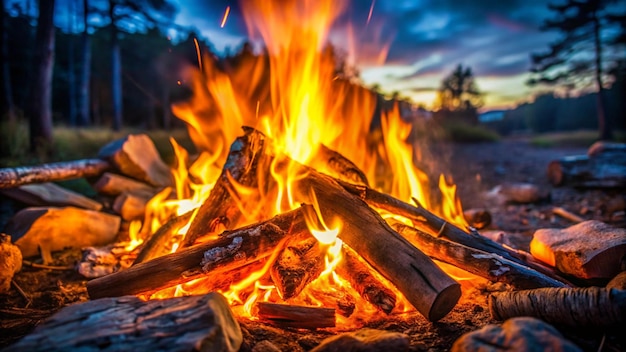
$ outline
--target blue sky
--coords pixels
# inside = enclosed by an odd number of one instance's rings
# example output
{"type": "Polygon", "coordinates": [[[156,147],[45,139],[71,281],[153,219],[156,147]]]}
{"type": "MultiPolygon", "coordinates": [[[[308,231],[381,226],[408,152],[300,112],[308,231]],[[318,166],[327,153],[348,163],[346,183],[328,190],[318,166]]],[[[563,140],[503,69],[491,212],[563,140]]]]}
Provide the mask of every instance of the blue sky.
{"type": "MultiPolygon", "coordinates": [[[[473,69],[479,88],[486,93],[486,108],[512,107],[518,102],[529,98],[533,91],[524,84],[530,64],[529,52],[545,50],[548,43],[556,38],[555,33],[542,33],[538,29],[545,18],[550,15],[547,8],[548,0],[373,0],[352,0],[345,15],[339,19],[336,29],[331,36],[331,41],[347,50],[346,32],[341,30],[348,21],[352,23],[357,34],[356,62],[360,69],[362,79],[366,85],[379,84],[384,91],[399,91],[402,95],[410,97],[416,102],[431,106],[440,82],[458,64],[468,65],[473,69]],[[376,62],[376,58],[386,45],[390,46],[385,62],[376,62]],[[372,20],[366,22],[373,3],[372,20]]],[[[223,53],[228,46],[234,51],[246,38],[246,30],[237,1],[227,0],[180,0],[176,22],[182,25],[196,27],[214,44],[216,51],[223,53]],[[226,6],[231,6],[231,12],[224,28],[219,28],[226,6]]]]}

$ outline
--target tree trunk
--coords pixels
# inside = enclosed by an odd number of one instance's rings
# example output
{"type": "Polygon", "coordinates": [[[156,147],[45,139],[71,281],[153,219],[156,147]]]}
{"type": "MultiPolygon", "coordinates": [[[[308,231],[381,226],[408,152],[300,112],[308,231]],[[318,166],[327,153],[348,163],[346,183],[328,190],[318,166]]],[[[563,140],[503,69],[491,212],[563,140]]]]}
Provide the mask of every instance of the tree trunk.
{"type": "Polygon", "coordinates": [[[53,141],[52,130],[51,92],[52,88],[52,77],[54,62],[54,49],[55,43],[54,32],[55,30],[53,21],[55,0],[39,0],[39,11],[35,48],[35,61],[34,66],[36,71],[33,80],[33,86],[31,102],[31,106],[29,114],[30,124],[30,148],[34,151],[41,147],[50,147],[53,141]]]}
{"type": "Polygon", "coordinates": [[[0,111],[0,116],[6,112],[8,121],[13,123],[16,119],[12,88],[11,84],[10,65],[8,50],[8,24],[6,18],[7,14],[5,8],[5,0],[0,0],[0,10],[2,11],[0,14],[0,69],[2,73],[2,95],[0,98],[0,105],[4,106],[6,110],[0,111]]]}
{"type": "Polygon", "coordinates": [[[170,90],[167,82],[162,82],[162,89],[161,87],[162,95],[162,128],[169,131],[171,127],[172,117],[170,101],[170,90]]]}
{"type": "Polygon", "coordinates": [[[77,125],[76,110],[76,78],[75,71],[74,42],[74,19],[75,5],[73,0],[68,2],[68,13],[67,17],[69,34],[68,37],[68,88],[68,111],[69,125],[74,128],[77,125]]]}
{"type": "Polygon", "coordinates": [[[78,126],[88,126],[90,123],[90,88],[91,54],[91,45],[88,30],[88,14],[89,16],[88,7],[88,0],[83,0],[83,8],[84,14],[83,25],[84,27],[81,40],[82,44],[81,49],[82,51],[81,56],[82,60],[81,74],[78,89],[78,126]]]}
{"type": "Polygon", "coordinates": [[[600,22],[598,18],[597,11],[594,11],[593,15],[595,60],[595,78],[598,91],[597,92],[597,112],[599,132],[599,140],[611,140],[613,136],[611,128],[605,112],[605,106],[603,96],[602,67],[602,46],[600,36],[601,36],[600,29],[600,22]]]}
{"type": "Polygon", "coordinates": [[[113,116],[112,127],[114,131],[120,131],[122,124],[122,75],[121,50],[119,45],[118,32],[115,15],[116,0],[109,0],[109,14],[111,21],[111,52],[112,56],[111,67],[111,81],[113,116]]]}

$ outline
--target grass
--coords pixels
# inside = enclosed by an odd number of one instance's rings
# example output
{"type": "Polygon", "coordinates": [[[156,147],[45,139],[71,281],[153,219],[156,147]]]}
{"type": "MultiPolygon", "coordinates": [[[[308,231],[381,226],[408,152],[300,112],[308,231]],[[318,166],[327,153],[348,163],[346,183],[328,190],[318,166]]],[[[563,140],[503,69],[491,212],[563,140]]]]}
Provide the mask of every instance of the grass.
{"type": "Polygon", "coordinates": [[[498,133],[480,125],[472,125],[461,122],[454,122],[450,121],[442,124],[445,138],[451,141],[461,143],[470,143],[493,142],[497,141],[501,138],[498,133]]]}
{"type": "MultiPolygon", "coordinates": [[[[562,132],[554,133],[550,133],[533,136],[530,140],[530,143],[535,146],[544,148],[561,147],[582,147],[586,148],[598,140],[598,130],[580,130],[578,131],[562,132]]],[[[622,142],[626,142],[626,134],[623,130],[614,132],[615,141],[622,142]]]]}

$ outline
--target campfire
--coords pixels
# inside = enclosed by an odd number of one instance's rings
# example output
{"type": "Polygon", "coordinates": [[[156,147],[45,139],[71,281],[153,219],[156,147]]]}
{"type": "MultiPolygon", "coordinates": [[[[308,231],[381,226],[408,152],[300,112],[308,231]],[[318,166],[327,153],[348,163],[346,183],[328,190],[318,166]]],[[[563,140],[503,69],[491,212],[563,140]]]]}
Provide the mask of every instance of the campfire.
{"type": "MultiPolygon", "coordinates": [[[[103,148],[98,159],[49,167],[48,172],[68,175],[78,169],[81,175],[100,177],[93,186],[102,194],[116,195],[113,208],[129,223],[126,237],[112,244],[98,243],[86,249],[78,271],[91,279],[86,286],[91,299],[134,295],[145,301],[220,292],[238,318],[264,322],[280,327],[310,329],[336,327],[341,330],[358,329],[368,321],[415,310],[432,322],[440,320],[454,308],[462,294],[456,269],[462,269],[466,278],[480,277],[508,284],[517,289],[571,286],[551,269],[533,260],[529,255],[483,237],[467,223],[453,184],[442,174],[438,183],[441,195],[429,195],[431,181],[419,167],[420,153],[408,140],[412,125],[402,119],[399,106],[381,114],[381,134],[378,139],[370,132],[377,96],[346,78],[337,76],[333,52],[326,47],[332,23],[345,9],[334,1],[276,3],[259,0],[243,2],[243,14],[252,38],[262,39],[268,56],[256,56],[233,67],[218,67],[214,59],[202,56],[197,67],[186,67],[182,81],[191,87],[193,98],[174,106],[174,113],[185,121],[198,153],[193,155],[172,139],[176,160],[171,168],[162,163],[150,139],[143,135],[130,136],[103,148]]],[[[98,231],[117,233],[119,223],[98,212],[98,231]]],[[[56,246],[32,242],[24,255],[53,251],[56,246]]],[[[508,316],[502,301],[493,304],[500,317],[508,316]]],[[[25,182],[41,180],[41,174],[27,181],[18,169],[16,179],[25,182]]],[[[85,213],[72,214],[58,214],[81,222],[85,213]]]]}

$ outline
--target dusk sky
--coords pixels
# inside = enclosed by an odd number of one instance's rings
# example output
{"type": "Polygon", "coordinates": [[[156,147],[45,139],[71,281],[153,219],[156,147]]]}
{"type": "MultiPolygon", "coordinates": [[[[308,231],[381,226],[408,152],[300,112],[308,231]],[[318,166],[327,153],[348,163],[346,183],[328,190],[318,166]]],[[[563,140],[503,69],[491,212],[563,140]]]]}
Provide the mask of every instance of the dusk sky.
{"type": "MultiPolygon", "coordinates": [[[[385,92],[398,91],[418,103],[431,107],[441,80],[459,64],[468,65],[473,69],[479,88],[486,93],[486,109],[513,107],[517,102],[528,99],[533,91],[525,85],[530,64],[530,52],[546,50],[548,43],[557,38],[556,33],[543,33],[538,30],[544,19],[551,15],[547,8],[548,0],[352,0],[346,13],[331,36],[331,42],[347,50],[345,25],[349,20],[354,27],[357,38],[355,56],[365,85],[379,84],[385,92]],[[377,62],[376,58],[384,54],[385,46],[390,47],[385,62],[377,62]],[[372,15],[368,24],[368,16],[373,5],[372,15]]],[[[176,22],[182,25],[197,27],[213,44],[218,53],[223,53],[228,46],[235,51],[246,38],[246,30],[237,1],[230,0],[180,0],[176,22]],[[219,28],[227,5],[232,8],[224,28],[219,28]]]]}

